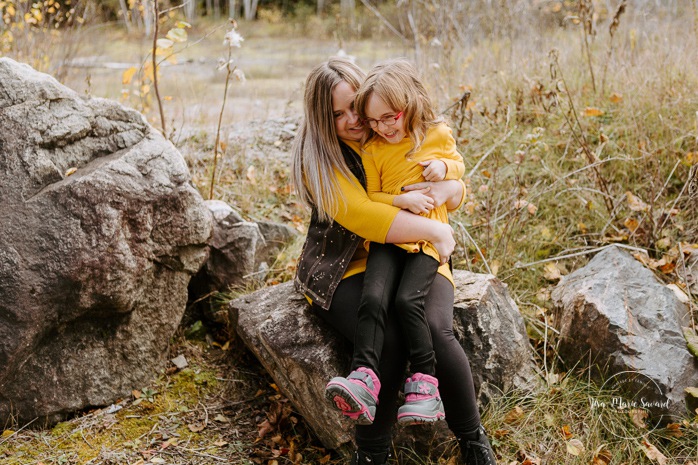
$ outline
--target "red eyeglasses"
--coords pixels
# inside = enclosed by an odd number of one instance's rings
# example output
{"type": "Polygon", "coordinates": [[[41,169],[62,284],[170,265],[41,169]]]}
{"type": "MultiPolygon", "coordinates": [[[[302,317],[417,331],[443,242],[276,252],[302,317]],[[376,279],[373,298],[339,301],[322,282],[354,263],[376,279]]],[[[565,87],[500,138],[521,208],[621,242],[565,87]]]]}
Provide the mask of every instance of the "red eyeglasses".
{"type": "Polygon", "coordinates": [[[401,111],[396,114],[391,116],[387,116],[383,118],[379,119],[367,119],[363,120],[364,123],[369,125],[372,129],[376,129],[381,122],[386,126],[392,126],[396,124],[396,123],[405,112],[401,111]]]}

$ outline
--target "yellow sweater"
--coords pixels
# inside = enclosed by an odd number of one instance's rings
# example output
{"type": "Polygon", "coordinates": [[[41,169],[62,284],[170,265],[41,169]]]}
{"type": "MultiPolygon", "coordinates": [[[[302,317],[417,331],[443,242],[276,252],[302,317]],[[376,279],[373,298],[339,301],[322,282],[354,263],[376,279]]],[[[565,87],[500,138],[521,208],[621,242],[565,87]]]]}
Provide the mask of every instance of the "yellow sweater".
{"type": "MultiPolygon", "coordinates": [[[[458,180],[463,176],[465,168],[462,156],[458,153],[451,129],[444,122],[428,130],[420,150],[408,156],[404,156],[413,148],[413,141],[407,137],[397,144],[391,144],[381,137],[376,136],[363,148],[362,159],[366,174],[368,195],[371,200],[393,206],[394,197],[402,193],[401,188],[407,185],[426,181],[422,175],[423,167],[418,163],[430,160],[442,160],[447,166],[446,180],[458,180]]],[[[417,243],[395,244],[409,252],[415,253],[421,251],[439,261],[439,254],[430,242],[424,241],[417,243]]],[[[421,216],[448,224],[447,205],[442,205],[421,216]]]]}
{"type": "MultiPolygon", "coordinates": [[[[385,243],[385,239],[395,217],[400,209],[394,206],[372,201],[357,179],[352,176],[349,180],[336,172],[339,184],[340,196],[344,199],[333,219],[349,230],[369,241],[385,243]]],[[[358,248],[343,277],[346,278],[365,271],[367,254],[366,249],[358,248]]],[[[449,279],[453,284],[453,277],[448,264],[440,266],[438,272],[449,279]]],[[[359,154],[359,143],[345,141],[352,148],[359,154]]],[[[463,184],[463,194],[459,208],[465,200],[465,187],[463,184]]],[[[449,172],[453,171],[449,165],[449,172]]]]}

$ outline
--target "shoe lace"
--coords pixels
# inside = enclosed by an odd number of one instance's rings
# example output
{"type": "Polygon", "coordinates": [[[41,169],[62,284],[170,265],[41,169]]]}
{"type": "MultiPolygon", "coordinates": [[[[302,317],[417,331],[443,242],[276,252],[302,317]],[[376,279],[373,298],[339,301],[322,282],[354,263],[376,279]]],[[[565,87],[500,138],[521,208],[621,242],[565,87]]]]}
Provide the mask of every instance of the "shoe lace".
{"type": "Polygon", "coordinates": [[[465,456],[468,461],[473,460],[475,461],[471,465],[495,465],[491,462],[490,457],[489,448],[484,444],[479,441],[475,440],[468,440],[464,441],[465,449],[465,456]]]}

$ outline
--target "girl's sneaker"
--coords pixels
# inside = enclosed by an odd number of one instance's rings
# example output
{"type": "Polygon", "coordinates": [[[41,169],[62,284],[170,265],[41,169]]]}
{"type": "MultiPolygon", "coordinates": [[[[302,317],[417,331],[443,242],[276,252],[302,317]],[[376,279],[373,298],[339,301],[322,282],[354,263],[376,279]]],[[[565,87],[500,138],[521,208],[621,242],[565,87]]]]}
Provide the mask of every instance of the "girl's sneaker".
{"type": "Polygon", "coordinates": [[[445,419],[445,414],[442,401],[438,389],[438,380],[432,376],[420,373],[415,373],[411,378],[407,378],[405,385],[404,391],[406,398],[405,404],[398,409],[398,422],[412,424],[426,422],[433,422],[445,419]]]}
{"type": "Polygon", "coordinates": [[[381,384],[373,370],[364,367],[360,367],[351,372],[347,378],[339,377],[332,378],[325,387],[325,397],[332,402],[334,406],[346,416],[354,420],[361,425],[369,425],[373,423],[381,384]]]}

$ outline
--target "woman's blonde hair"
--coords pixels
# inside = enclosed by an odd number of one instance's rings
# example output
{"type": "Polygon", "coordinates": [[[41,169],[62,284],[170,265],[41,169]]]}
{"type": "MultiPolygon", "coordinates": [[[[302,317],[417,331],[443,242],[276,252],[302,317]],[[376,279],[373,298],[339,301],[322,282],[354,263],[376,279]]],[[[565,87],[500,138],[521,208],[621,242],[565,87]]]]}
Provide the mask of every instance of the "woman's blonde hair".
{"type": "Polygon", "coordinates": [[[349,179],[354,178],[343,156],[336,130],[332,98],[332,91],[340,82],[345,81],[355,89],[359,87],[366,75],[359,67],[349,60],[341,57],[333,57],[313,69],[306,80],[304,98],[304,116],[292,147],[292,179],[301,200],[304,204],[316,209],[320,220],[328,221],[333,218],[344,199],[339,187],[337,173],[349,179]]]}
{"type": "MultiPolygon", "coordinates": [[[[405,133],[412,139],[413,147],[406,155],[412,154],[420,149],[429,128],[440,123],[442,119],[435,112],[430,98],[414,67],[405,59],[391,59],[378,64],[371,70],[363,83],[358,89],[355,99],[355,108],[361,119],[366,119],[366,108],[369,98],[374,94],[381,98],[392,110],[403,113],[405,133]]],[[[370,131],[363,139],[364,144],[376,134],[370,131]]]]}

